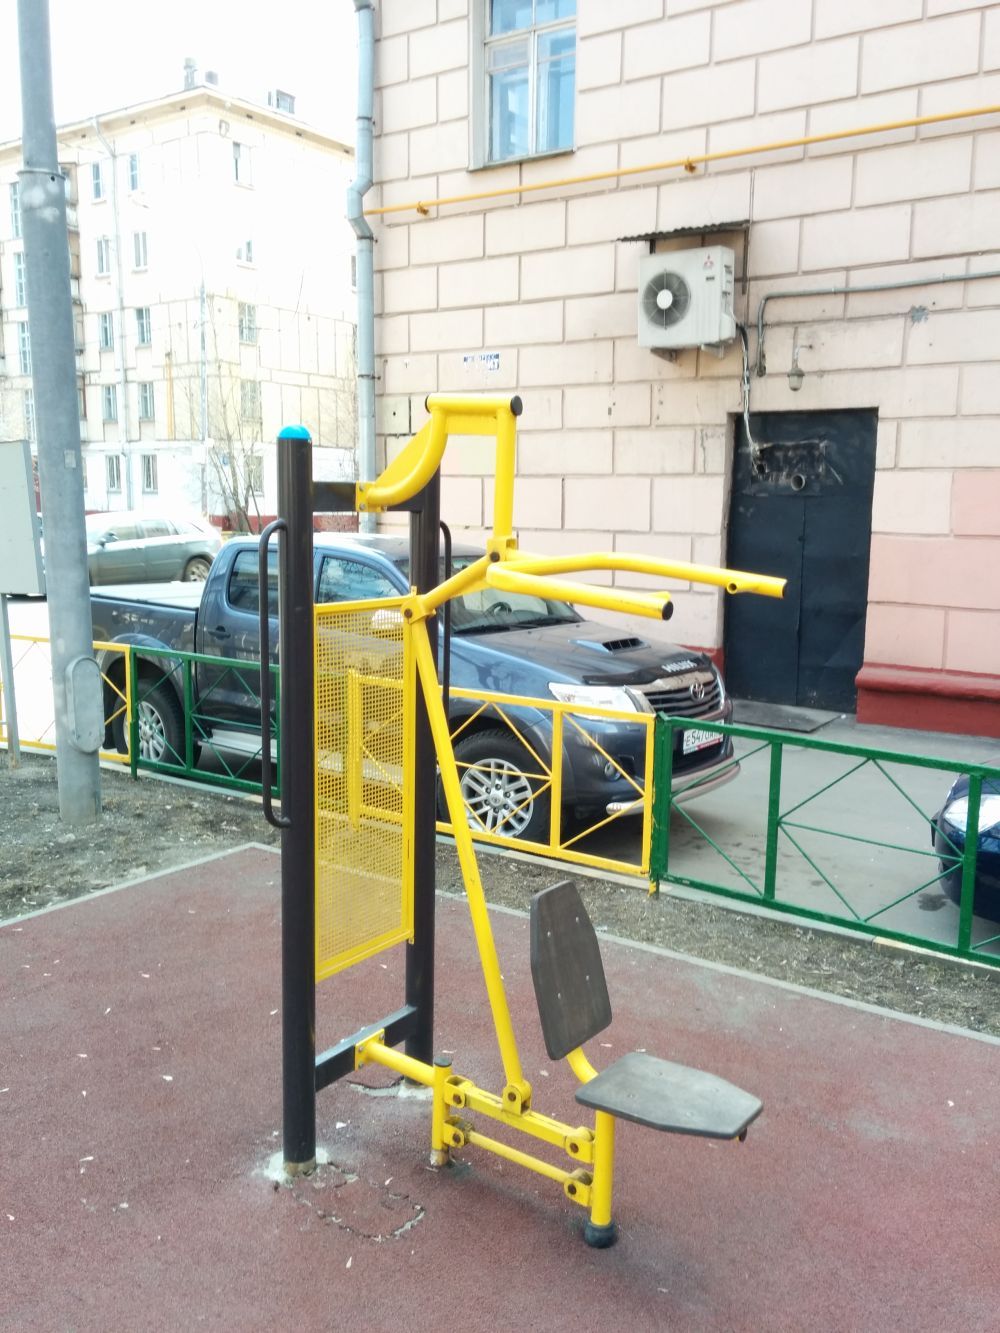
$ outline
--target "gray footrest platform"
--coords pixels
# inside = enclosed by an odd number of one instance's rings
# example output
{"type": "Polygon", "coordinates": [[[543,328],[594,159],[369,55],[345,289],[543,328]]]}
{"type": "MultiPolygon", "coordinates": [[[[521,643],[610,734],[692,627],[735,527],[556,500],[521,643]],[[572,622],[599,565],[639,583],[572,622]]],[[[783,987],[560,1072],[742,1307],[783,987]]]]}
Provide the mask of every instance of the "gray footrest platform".
{"type": "Polygon", "coordinates": [[[762,1102],[751,1094],[709,1073],[640,1053],[629,1053],[577,1090],[575,1100],[584,1105],[662,1131],[719,1139],[731,1139],[741,1135],[762,1110],[762,1102]]]}

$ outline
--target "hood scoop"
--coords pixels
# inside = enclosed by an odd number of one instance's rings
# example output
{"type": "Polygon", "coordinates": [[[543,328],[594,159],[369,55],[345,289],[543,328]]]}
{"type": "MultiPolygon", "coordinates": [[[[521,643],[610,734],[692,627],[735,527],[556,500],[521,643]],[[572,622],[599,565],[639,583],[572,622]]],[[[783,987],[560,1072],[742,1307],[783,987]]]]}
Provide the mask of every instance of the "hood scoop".
{"type": "Polygon", "coordinates": [[[596,641],[579,639],[573,641],[578,645],[592,650],[612,654],[643,649],[649,646],[644,640],[636,637],[624,637],[624,638],[596,641]]]}

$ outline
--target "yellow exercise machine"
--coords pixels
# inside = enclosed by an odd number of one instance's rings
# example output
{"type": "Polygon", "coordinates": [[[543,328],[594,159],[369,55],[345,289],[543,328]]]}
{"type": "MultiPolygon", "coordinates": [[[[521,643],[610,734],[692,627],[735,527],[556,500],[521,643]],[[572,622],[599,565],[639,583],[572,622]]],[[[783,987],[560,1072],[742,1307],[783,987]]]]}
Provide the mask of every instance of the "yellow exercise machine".
{"type": "MultiPolygon", "coordinates": [[[[533,1108],[533,1089],[523,1072],[456,766],[428,623],[450,598],[484,588],[553,597],[596,608],[667,620],[673,608],[669,593],[628,591],[560,577],[602,570],[709,584],[737,593],[782,597],[785,580],[708,566],[619,553],[548,557],[520,552],[513,532],[517,397],[432,395],[427,399],[428,421],[375,481],[358,483],[349,501],[346,487],[311,482],[307,434],[296,427],[279,436],[279,515],[261,537],[261,575],[266,576],[267,543],[272,529],[283,531],[281,661],[314,671],[313,782],[294,772],[303,765],[294,737],[303,735],[290,679],[282,684],[282,817],[265,810],[283,829],[283,947],[285,966],[285,1162],[288,1171],[309,1170],[315,1155],[314,1092],[354,1066],[380,1065],[432,1090],[431,1149],[433,1163],[443,1166],[453,1152],[473,1145],[559,1182],[568,1198],[588,1210],[587,1242],[600,1247],[613,1242],[612,1196],[615,1119],[624,1117],[665,1131],[741,1140],[762,1106],[755,1097],[711,1075],[634,1053],[599,1074],[583,1053],[582,1044],[609,1024],[611,1013],[596,936],[575,890],[567,883],[545,891],[532,902],[532,969],[545,1042],[551,1058],[565,1058],[581,1085],[576,1099],[595,1111],[593,1126],[568,1125],[533,1108]],[[396,1048],[413,1030],[407,1007],[315,1059],[313,983],[403,939],[414,941],[413,825],[420,697],[453,830],[504,1076],[500,1092],[484,1090],[443,1062],[396,1048]],[[412,509],[433,489],[449,439],[484,436],[496,441],[493,527],[483,557],[449,578],[392,601],[315,606],[311,642],[294,625],[312,580],[311,513],[337,507],[375,513],[412,509]],[[476,1118],[498,1123],[545,1143],[565,1159],[558,1165],[481,1132],[476,1118]],[[301,966],[303,941],[312,943],[316,966],[306,988],[301,966]],[[315,885],[314,921],[301,900],[303,877],[315,885]],[[304,835],[315,851],[311,875],[306,874],[304,835]]],[[[437,515],[431,512],[432,568],[437,569],[437,515]]]]}

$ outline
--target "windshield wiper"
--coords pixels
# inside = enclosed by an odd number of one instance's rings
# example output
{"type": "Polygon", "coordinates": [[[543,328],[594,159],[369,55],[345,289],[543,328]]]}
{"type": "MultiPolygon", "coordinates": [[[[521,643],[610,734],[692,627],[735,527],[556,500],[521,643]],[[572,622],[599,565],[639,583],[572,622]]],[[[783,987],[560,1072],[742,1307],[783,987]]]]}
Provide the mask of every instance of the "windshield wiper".
{"type": "Polygon", "coordinates": [[[571,624],[577,622],[566,617],[549,614],[526,618],[517,620],[512,627],[521,628],[531,628],[561,624],[571,624]]]}

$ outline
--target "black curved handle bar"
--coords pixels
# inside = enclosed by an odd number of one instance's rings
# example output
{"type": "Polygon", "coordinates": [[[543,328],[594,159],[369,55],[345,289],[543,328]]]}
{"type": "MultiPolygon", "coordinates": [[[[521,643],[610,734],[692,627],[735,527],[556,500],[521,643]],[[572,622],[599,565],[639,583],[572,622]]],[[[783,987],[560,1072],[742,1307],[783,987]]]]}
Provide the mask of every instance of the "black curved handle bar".
{"type": "MultiPolygon", "coordinates": [[[[287,531],[285,520],[275,519],[261,531],[258,544],[258,569],[260,658],[261,750],[263,814],[272,827],[283,829],[291,827],[291,819],[284,815],[275,815],[272,803],[272,773],[270,723],[272,702],[270,664],[270,637],[268,583],[268,551],[270,539],[274,533],[287,531]]],[[[279,560],[283,549],[279,544],[279,560]]]]}

